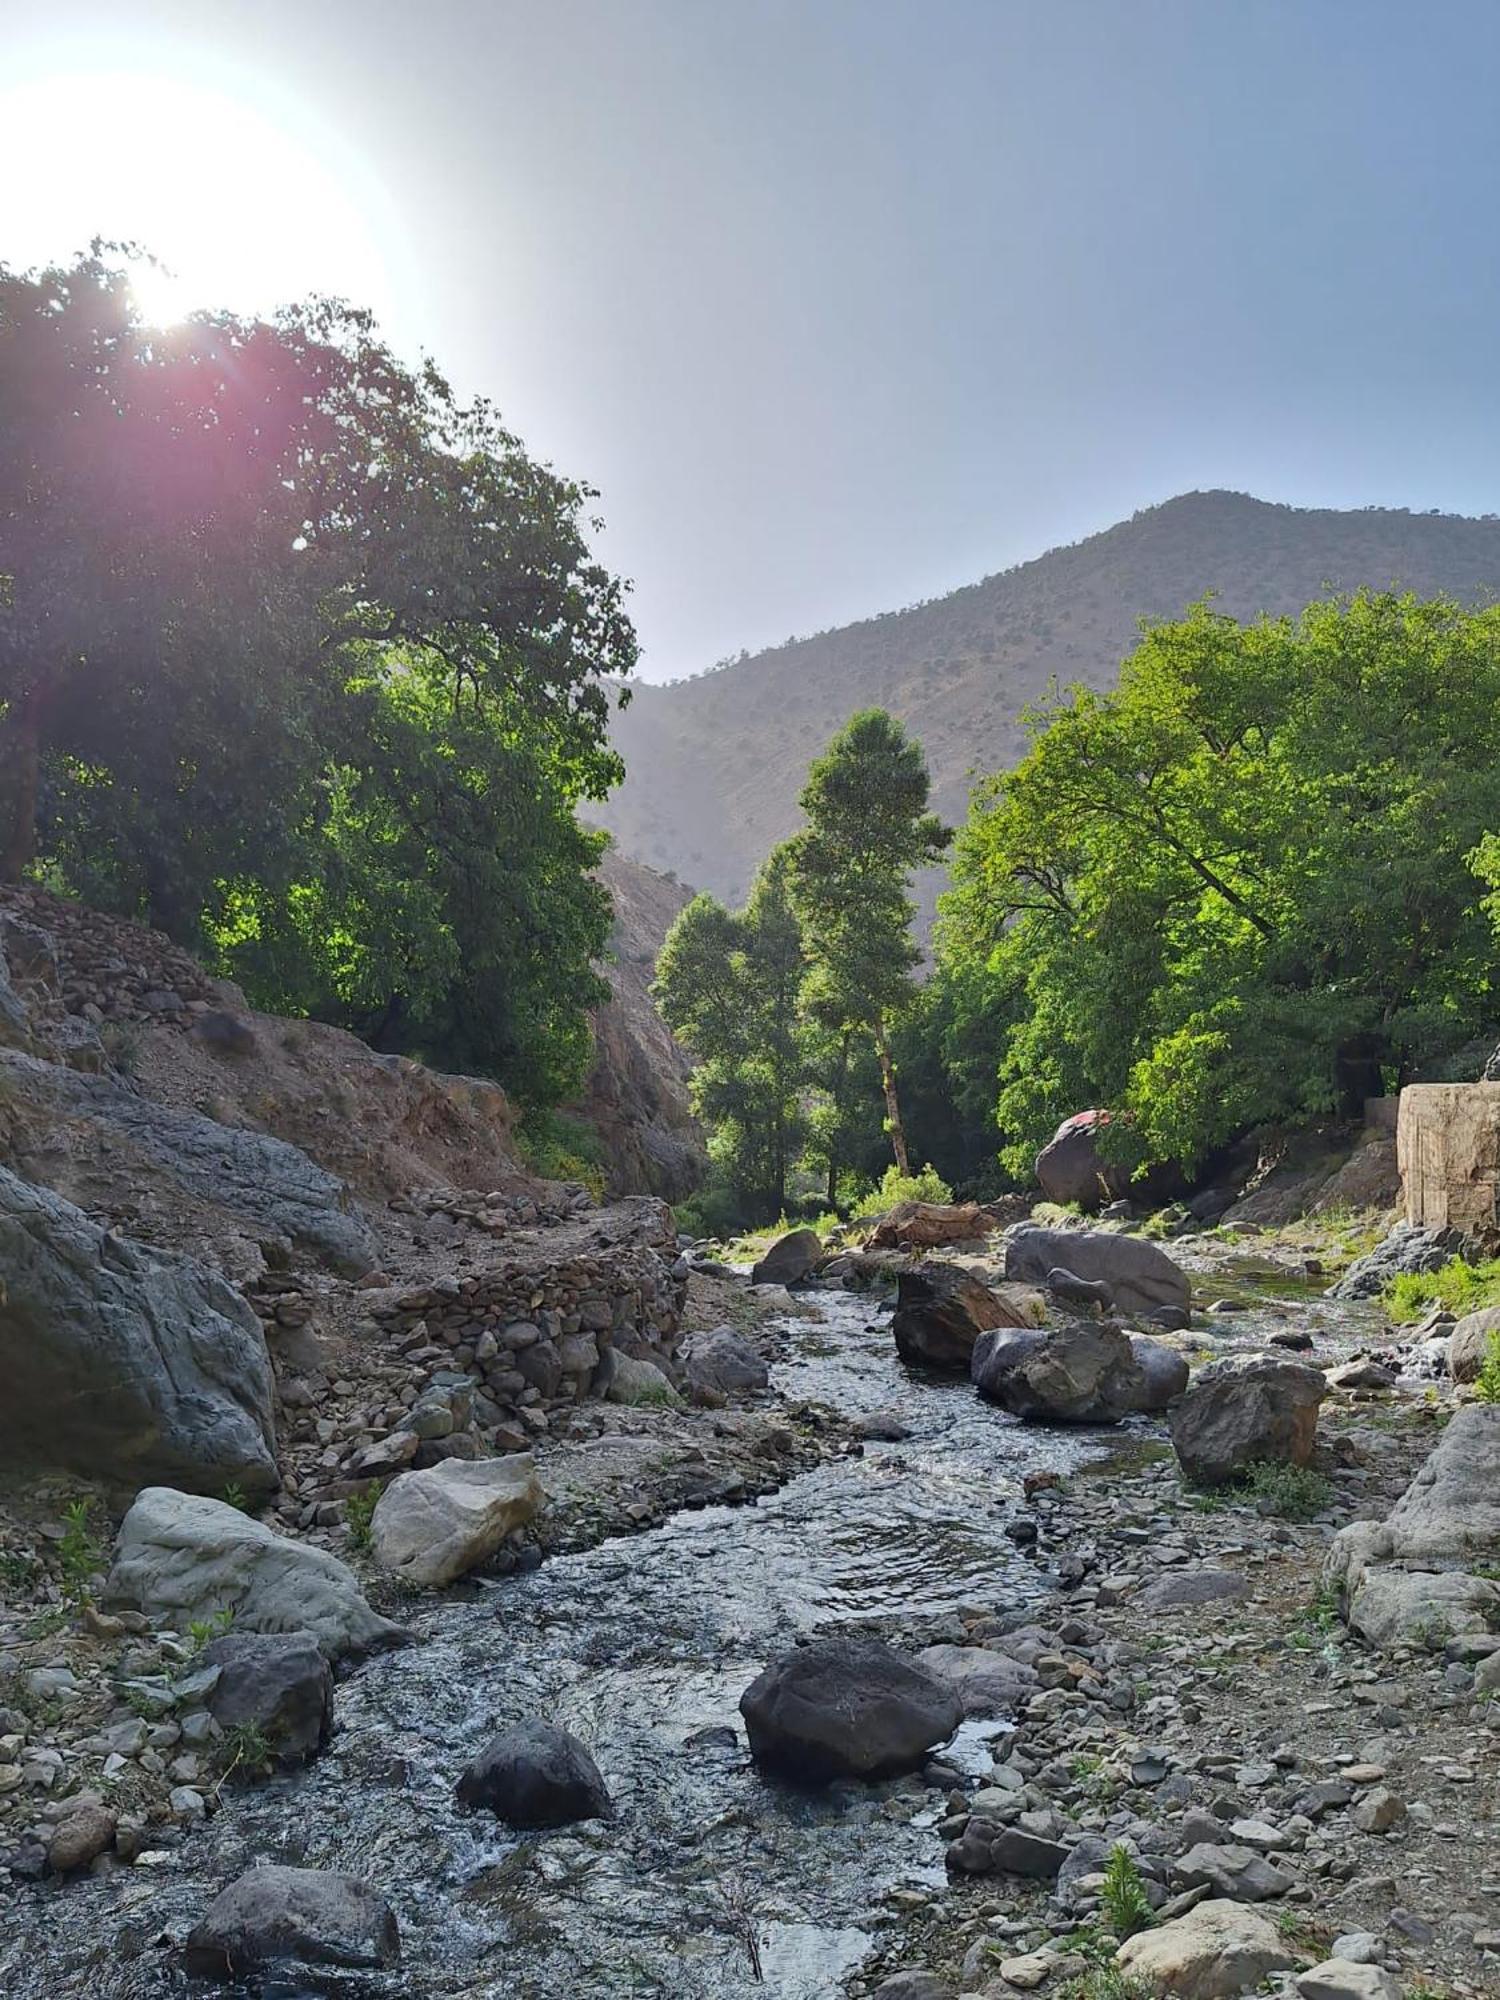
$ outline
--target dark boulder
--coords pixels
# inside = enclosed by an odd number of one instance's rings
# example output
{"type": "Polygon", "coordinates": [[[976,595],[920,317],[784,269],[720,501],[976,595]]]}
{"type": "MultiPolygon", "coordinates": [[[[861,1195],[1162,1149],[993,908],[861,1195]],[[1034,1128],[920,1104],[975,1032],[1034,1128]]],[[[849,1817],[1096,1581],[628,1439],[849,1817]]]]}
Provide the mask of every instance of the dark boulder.
{"type": "Polygon", "coordinates": [[[952,1689],[887,1645],[866,1637],[825,1637],[796,1648],[767,1666],[740,1698],[753,1758],[765,1769],[801,1784],[820,1785],[844,1777],[877,1778],[919,1768],[933,1748],[949,1740],[963,1718],[960,1703],[952,1689]]]}
{"type": "Polygon", "coordinates": [[[1188,1389],[1190,1370],[1186,1357],[1174,1347],[1145,1335],[1130,1335],[1130,1344],[1143,1378],[1143,1398],[1136,1407],[1142,1412],[1157,1413],[1165,1410],[1188,1389]]]}
{"type": "Polygon", "coordinates": [[[824,1255],[824,1246],[816,1232],[808,1227],[787,1233],[779,1238],[753,1267],[751,1273],[751,1283],[771,1283],[792,1287],[804,1283],[824,1255]]]}
{"type": "Polygon", "coordinates": [[[976,1339],[992,1328],[1025,1326],[1027,1322],[1020,1310],[968,1273],[949,1264],[929,1264],[899,1273],[898,1294],[892,1327],[898,1353],[907,1363],[962,1372],[968,1370],[976,1339]]]}
{"type": "Polygon", "coordinates": [[[1113,1423],[1145,1406],[1146,1378],[1126,1334],[1116,1324],[1077,1321],[1055,1329],[997,1329],[982,1336],[972,1352],[971,1375],[980,1395],[1019,1417],[1056,1423],[1113,1423]]]}
{"type": "Polygon", "coordinates": [[[400,1958],[399,1928],[389,1905],[370,1885],[351,1875],[328,1871],[277,1866],[252,1867],[219,1895],[185,1941],[184,1966],[192,1977],[236,1979],[279,1962],[363,1970],[393,1967],[400,1958]]]}
{"type": "Polygon", "coordinates": [[[550,1828],[588,1819],[609,1817],[613,1806],[606,1784],[591,1754],[579,1739],[563,1728],[539,1722],[526,1722],[499,1732],[469,1765],[458,1782],[457,1795],[461,1804],[472,1809],[487,1808],[508,1824],[521,1829],[550,1828]]]}
{"type": "Polygon", "coordinates": [[[1109,1113],[1090,1109],[1066,1119],[1035,1160],[1035,1175],[1048,1200],[1062,1204],[1075,1204],[1086,1212],[1095,1212],[1106,1202],[1127,1193],[1130,1179],[1128,1169],[1102,1158],[1095,1138],[1100,1127],[1109,1122],[1109,1113]]]}
{"type": "Polygon", "coordinates": [[[1280,1355],[1218,1361],[1197,1372],[1170,1423],[1173,1444],[1185,1475],[1194,1483],[1213,1486],[1229,1483],[1254,1463],[1274,1462],[1305,1466],[1313,1455],[1319,1406],[1327,1390],[1321,1371],[1280,1355]]]}
{"type": "Polygon", "coordinates": [[[720,1400],[763,1392],[769,1385],[769,1370],[765,1361],[743,1337],[728,1325],[692,1335],[684,1342],[678,1354],[690,1391],[703,1399],[720,1400]]]}
{"type": "Polygon", "coordinates": [[[1090,1284],[1108,1285],[1116,1312],[1150,1319],[1162,1312],[1187,1313],[1191,1297],[1188,1278],[1162,1249],[1144,1238],[1100,1230],[1062,1230],[1021,1223],[1006,1236],[1006,1279],[1045,1284],[1051,1271],[1061,1269],[1090,1284]]]}
{"type": "Polygon", "coordinates": [[[1341,1301],[1378,1297],[1395,1277],[1404,1273],[1428,1273],[1438,1270],[1453,1257],[1465,1255],[1471,1247],[1460,1232],[1445,1228],[1421,1228],[1402,1223],[1372,1250],[1351,1264],[1340,1280],[1330,1288],[1327,1296],[1341,1301]]]}
{"type": "Polygon", "coordinates": [[[309,1632],[262,1634],[234,1632],[212,1642],[202,1653],[201,1664],[219,1668],[219,1679],[208,1699],[209,1711],[222,1730],[245,1728],[258,1730],[278,1763],[291,1764],[309,1760],[326,1744],[333,1725],[333,1676],[328,1662],[315,1637],[309,1632]]]}

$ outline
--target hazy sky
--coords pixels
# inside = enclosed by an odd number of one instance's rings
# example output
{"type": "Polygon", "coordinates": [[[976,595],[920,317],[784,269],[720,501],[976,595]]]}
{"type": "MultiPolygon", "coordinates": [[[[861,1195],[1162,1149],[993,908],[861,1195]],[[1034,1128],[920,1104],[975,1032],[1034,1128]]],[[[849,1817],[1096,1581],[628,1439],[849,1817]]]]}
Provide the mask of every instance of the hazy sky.
{"type": "Polygon", "coordinates": [[[650,678],[951,588],[1191,486],[1231,486],[1298,503],[1500,508],[1500,0],[399,0],[0,1],[0,261],[64,254],[97,229],[143,237],[176,261],[184,286],[258,308],[314,282],[370,297],[399,347],[430,349],[463,388],[489,393],[535,452],[601,488],[605,558],[632,578],[650,678]]]}

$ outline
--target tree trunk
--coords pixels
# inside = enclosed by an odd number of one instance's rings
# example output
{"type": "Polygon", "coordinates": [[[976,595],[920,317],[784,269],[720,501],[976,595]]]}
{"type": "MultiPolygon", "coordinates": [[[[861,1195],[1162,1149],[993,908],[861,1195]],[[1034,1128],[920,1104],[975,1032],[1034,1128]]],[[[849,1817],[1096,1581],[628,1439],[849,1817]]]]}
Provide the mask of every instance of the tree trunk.
{"type": "Polygon", "coordinates": [[[886,1123],[899,1173],[904,1178],[909,1177],[909,1159],[897,1092],[896,1077],[888,1039],[883,1021],[875,1025],[874,1037],[881,1068],[886,1114],[886,1123]]]}
{"type": "MultiPolygon", "coordinates": [[[[842,1114],[844,1089],[847,1071],[850,1037],[846,1032],[841,1038],[838,1067],[831,1092],[835,1116],[835,1134],[838,1119],[842,1114]]],[[[837,1209],[837,1184],[840,1161],[835,1135],[830,1135],[827,1172],[827,1208],[831,1213],[837,1209]]]]}
{"type": "Polygon", "coordinates": [[[0,851],[0,884],[17,885],[34,856],[39,786],[43,686],[39,680],[17,697],[0,736],[0,768],[8,773],[4,788],[6,819],[0,851]]]}

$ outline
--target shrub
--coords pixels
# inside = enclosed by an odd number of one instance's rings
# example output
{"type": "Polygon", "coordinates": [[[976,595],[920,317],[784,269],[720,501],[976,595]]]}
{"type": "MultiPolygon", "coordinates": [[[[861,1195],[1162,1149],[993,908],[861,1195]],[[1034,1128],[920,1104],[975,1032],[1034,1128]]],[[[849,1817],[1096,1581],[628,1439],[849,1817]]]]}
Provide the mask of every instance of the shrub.
{"type": "Polygon", "coordinates": [[[1100,1893],[1101,1912],[1111,1933],[1122,1940],[1153,1923],[1154,1917],[1139,1869],[1126,1848],[1120,1843],[1112,1848],[1104,1873],[1100,1893]]]}
{"type": "Polygon", "coordinates": [[[1487,1337],[1480,1368],[1475,1385],[1475,1395],[1481,1401],[1488,1404],[1500,1404],[1500,1331],[1491,1331],[1487,1337]]]}
{"type": "Polygon", "coordinates": [[[1384,1292],[1384,1303],[1398,1324],[1419,1320],[1432,1305],[1440,1305],[1460,1316],[1500,1303],[1500,1258],[1473,1265],[1455,1256],[1434,1272],[1408,1272],[1398,1274],[1384,1292]]]}
{"type": "Polygon", "coordinates": [[[514,1135],[518,1152],[527,1168],[541,1179],[581,1183],[597,1201],[603,1198],[605,1190],[603,1146],[596,1131],[586,1120],[560,1111],[532,1111],[514,1135]]]}
{"type": "Polygon", "coordinates": [[[952,1190],[932,1166],[924,1166],[914,1175],[904,1176],[894,1165],[887,1169],[879,1185],[855,1207],[854,1214],[861,1218],[883,1214],[904,1201],[920,1201],[934,1203],[947,1203],[952,1201],[952,1190]]]}
{"type": "Polygon", "coordinates": [[[1248,1495],[1282,1518],[1297,1521],[1310,1520],[1327,1508],[1332,1496],[1330,1484],[1323,1476],[1308,1468],[1263,1460],[1247,1467],[1239,1482],[1248,1495]]]}
{"type": "Polygon", "coordinates": [[[348,1531],[348,1541],[351,1548],[362,1551],[369,1549],[372,1543],[372,1521],[374,1512],[383,1491],[385,1482],[376,1480],[362,1491],[350,1495],[345,1504],[345,1518],[348,1531]]]}

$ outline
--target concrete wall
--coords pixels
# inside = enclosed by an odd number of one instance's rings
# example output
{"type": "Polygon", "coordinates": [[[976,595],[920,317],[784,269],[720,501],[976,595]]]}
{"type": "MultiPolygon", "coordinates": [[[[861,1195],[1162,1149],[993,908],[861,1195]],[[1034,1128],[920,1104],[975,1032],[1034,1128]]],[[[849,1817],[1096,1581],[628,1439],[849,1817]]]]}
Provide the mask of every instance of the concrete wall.
{"type": "Polygon", "coordinates": [[[1489,1245],[1500,1244],[1500,1083],[1411,1085],[1401,1093],[1397,1135],[1398,1160],[1406,1219],[1423,1227],[1454,1227],[1489,1245]]]}

